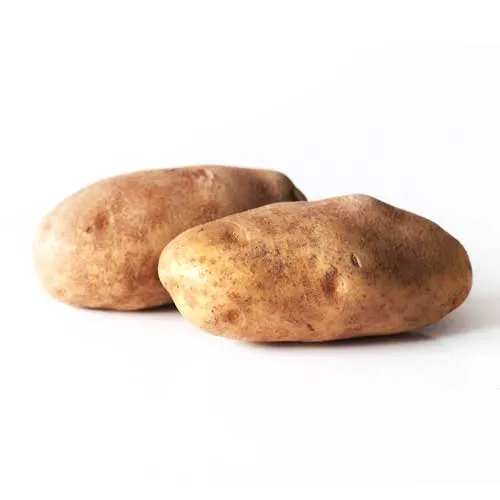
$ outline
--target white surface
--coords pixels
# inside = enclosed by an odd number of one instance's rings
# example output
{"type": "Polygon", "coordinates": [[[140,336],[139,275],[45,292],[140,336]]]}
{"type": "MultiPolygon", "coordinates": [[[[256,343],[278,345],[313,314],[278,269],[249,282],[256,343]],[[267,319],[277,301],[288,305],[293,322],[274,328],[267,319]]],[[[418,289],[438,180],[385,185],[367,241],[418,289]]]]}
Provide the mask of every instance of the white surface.
{"type": "Polygon", "coordinates": [[[403,486],[409,499],[416,485],[427,485],[435,496],[440,482],[472,487],[470,498],[487,498],[499,480],[500,430],[500,246],[498,176],[500,161],[500,36],[495,2],[219,2],[4,2],[0,6],[0,119],[2,303],[0,330],[0,498],[5,499],[140,499],[180,498],[179,487],[196,499],[216,494],[236,498],[277,497],[290,487],[304,499],[320,486],[330,491],[342,486],[403,486]],[[312,200],[353,192],[365,192],[435,220],[462,241],[470,253],[475,273],[474,291],[464,306],[438,325],[414,334],[391,338],[312,346],[254,346],[213,337],[196,329],[174,311],[121,314],[77,310],[55,302],[39,289],[31,263],[31,243],[38,220],[65,196],[94,180],[127,171],[202,162],[267,167],[284,171],[312,200]]]}

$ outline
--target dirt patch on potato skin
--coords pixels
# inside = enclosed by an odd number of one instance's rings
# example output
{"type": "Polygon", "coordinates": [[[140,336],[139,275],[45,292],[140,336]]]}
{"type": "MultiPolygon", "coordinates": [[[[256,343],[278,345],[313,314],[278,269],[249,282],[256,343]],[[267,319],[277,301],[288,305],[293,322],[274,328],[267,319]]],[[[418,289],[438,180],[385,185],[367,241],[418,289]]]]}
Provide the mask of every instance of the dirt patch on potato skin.
{"type": "Polygon", "coordinates": [[[224,216],[270,203],[296,200],[298,191],[287,177],[274,171],[218,166],[198,166],[173,169],[143,171],[103,180],[87,187],[66,199],[45,218],[40,227],[34,245],[34,256],[37,270],[44,288],[57,299],[81,307],[126,310],[133,310],[154,307],[171,302],[170,296],[158,279],[158,259],[165,245],[184,230],[224,216]]]}
{"type": "Polygon", "coordinates": [[[186,232],[174,239],[167,247],[159,269],[160,276],[181,312],[197,325],[215,334],[257,342],[278,341],[320,341],[360,336],[398,333],[436,322],[464,301],[472,286],[472,271],[467,254],[459,242],[433,222],[364,195],[351,195],[316,202],[280,203],[233,215],[186,232]],[[189,286],[194,293],[204,296],[204,307],[191,308],[169,285],[169,279],[175,280],[180,289],[189,286]],[[190,248],[189,261],[178,250],[174,270],[169,257],[176,248],[190,248]],[[235,228],[244,238],[228,236],[228,228],[235,228]],[[198,281],[193,270],[203,268],[204,281],[198,281]],[[238,311],[238,321],[229,315],[227,311],[238,311]]]}

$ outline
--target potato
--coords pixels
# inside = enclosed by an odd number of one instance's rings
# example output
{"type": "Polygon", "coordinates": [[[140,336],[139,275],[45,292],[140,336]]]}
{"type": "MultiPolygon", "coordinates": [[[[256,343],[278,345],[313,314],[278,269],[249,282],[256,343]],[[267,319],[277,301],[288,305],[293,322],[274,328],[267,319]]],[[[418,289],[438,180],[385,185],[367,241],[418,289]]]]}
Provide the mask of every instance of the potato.
{"type": "Polygon", "coordinates": [[[351,195],[315,202],[279,203],[237,214],[186,231],[167,245],[159,260],[159,276],[181,313],[198,326],[212,333],[232,338],[258,342],[287,341],[315,342],[361,336],[392,334],[422,327],[436,322],[462,303],[470,291],[472,280],[471,266],[466,252],[459,242],[433,222],[365,195],[351,195]]]}
{"type": "Polygon", "coordinates": [[[157,273],[158,259],[163,248],[171,239],[188,228],[237,212],[274,202],[304,200],[304,196],[285,175],[274,171],[214,166],[203,166],[138,172],[104,180],[89,186],[63,201],[42,223],[34,245],[35,264],[43,285],[48,292],[61,301],[80,307],[125,310],[134,310],[154,307],[171,302],[170,296],[160,283],[157,273]]]}

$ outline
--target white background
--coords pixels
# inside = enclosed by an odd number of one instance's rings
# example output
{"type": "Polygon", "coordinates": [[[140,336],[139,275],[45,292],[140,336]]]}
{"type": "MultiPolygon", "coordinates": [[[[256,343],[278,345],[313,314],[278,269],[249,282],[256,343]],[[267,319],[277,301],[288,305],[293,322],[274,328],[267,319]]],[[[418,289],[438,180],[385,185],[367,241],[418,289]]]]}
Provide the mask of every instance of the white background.
{"type": "MultiPolygon", "coordinates": [[[[428,497],[444,495],[438,484],[454,484],[474,498],[487,498],[500,480],[500,247],[498,170],[500,163],[500,18],[495,1],[379,1],[375,2],[177,1],[6,1],[0,3],[0,250],[1,254],[0,381],[0,498],[5,499],[158,499],[182,497],[284,498],[286,488],[302,498],[318,498],[315,489],[362,488],[405,488],[398,498],[410,498],[418,486],[428,488],[428,497]],[[389,338],[309,346],[258,346],[217,338],[194,328],[174,310],[123,314],[78,310],[55,302],[41,291],[32,268],[31,245],[38,220],[64,197],[94,180],[128,171],[199,163],[214,163],[272,168],[286,172],[311,200],[361,191],[435,220],[462,241],[470,253],[475,273],[474,289],[464,306],[439,324],[416,333],[389,338]]],[[[358,498],[372,498],[374,489],[368,489],[358,498]]]]}

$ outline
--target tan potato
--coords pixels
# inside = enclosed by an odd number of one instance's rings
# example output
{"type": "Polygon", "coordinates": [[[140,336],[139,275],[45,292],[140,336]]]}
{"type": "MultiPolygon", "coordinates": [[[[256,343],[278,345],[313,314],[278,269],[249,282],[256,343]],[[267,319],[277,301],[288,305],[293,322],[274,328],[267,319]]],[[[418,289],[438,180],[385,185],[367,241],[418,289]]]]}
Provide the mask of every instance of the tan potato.
{"type": "Polygon", "coordinates": [[[181,313],[198,326],[214,334],[251,341],[322,341],[360,336],[392,334],[418,328],[438,321],[464,301],[471,288],[472,272],[467,253],[459,242],[433,222],[365,195],[352,195],[315,202],[281,203],[230,216],[189,230],[174,239],[162,253],[159,264],[159,275],[181,313]]]}
{"type": "Polygon", "coordinates": [[[214,166],[203,166],[138,172],[104,180],[89,186],[63,201],[42,223],[34,247],[35,263],[43,285],[49,293],[61,301],[80,307],[126,310],[150,308],[171,302],[170,296],[162,286],[157,275],[158,258],[165,245],[173,238],[186,229],[230,214],[275,202],[306,199],[286,176],[274,171],[214,166]]]}

